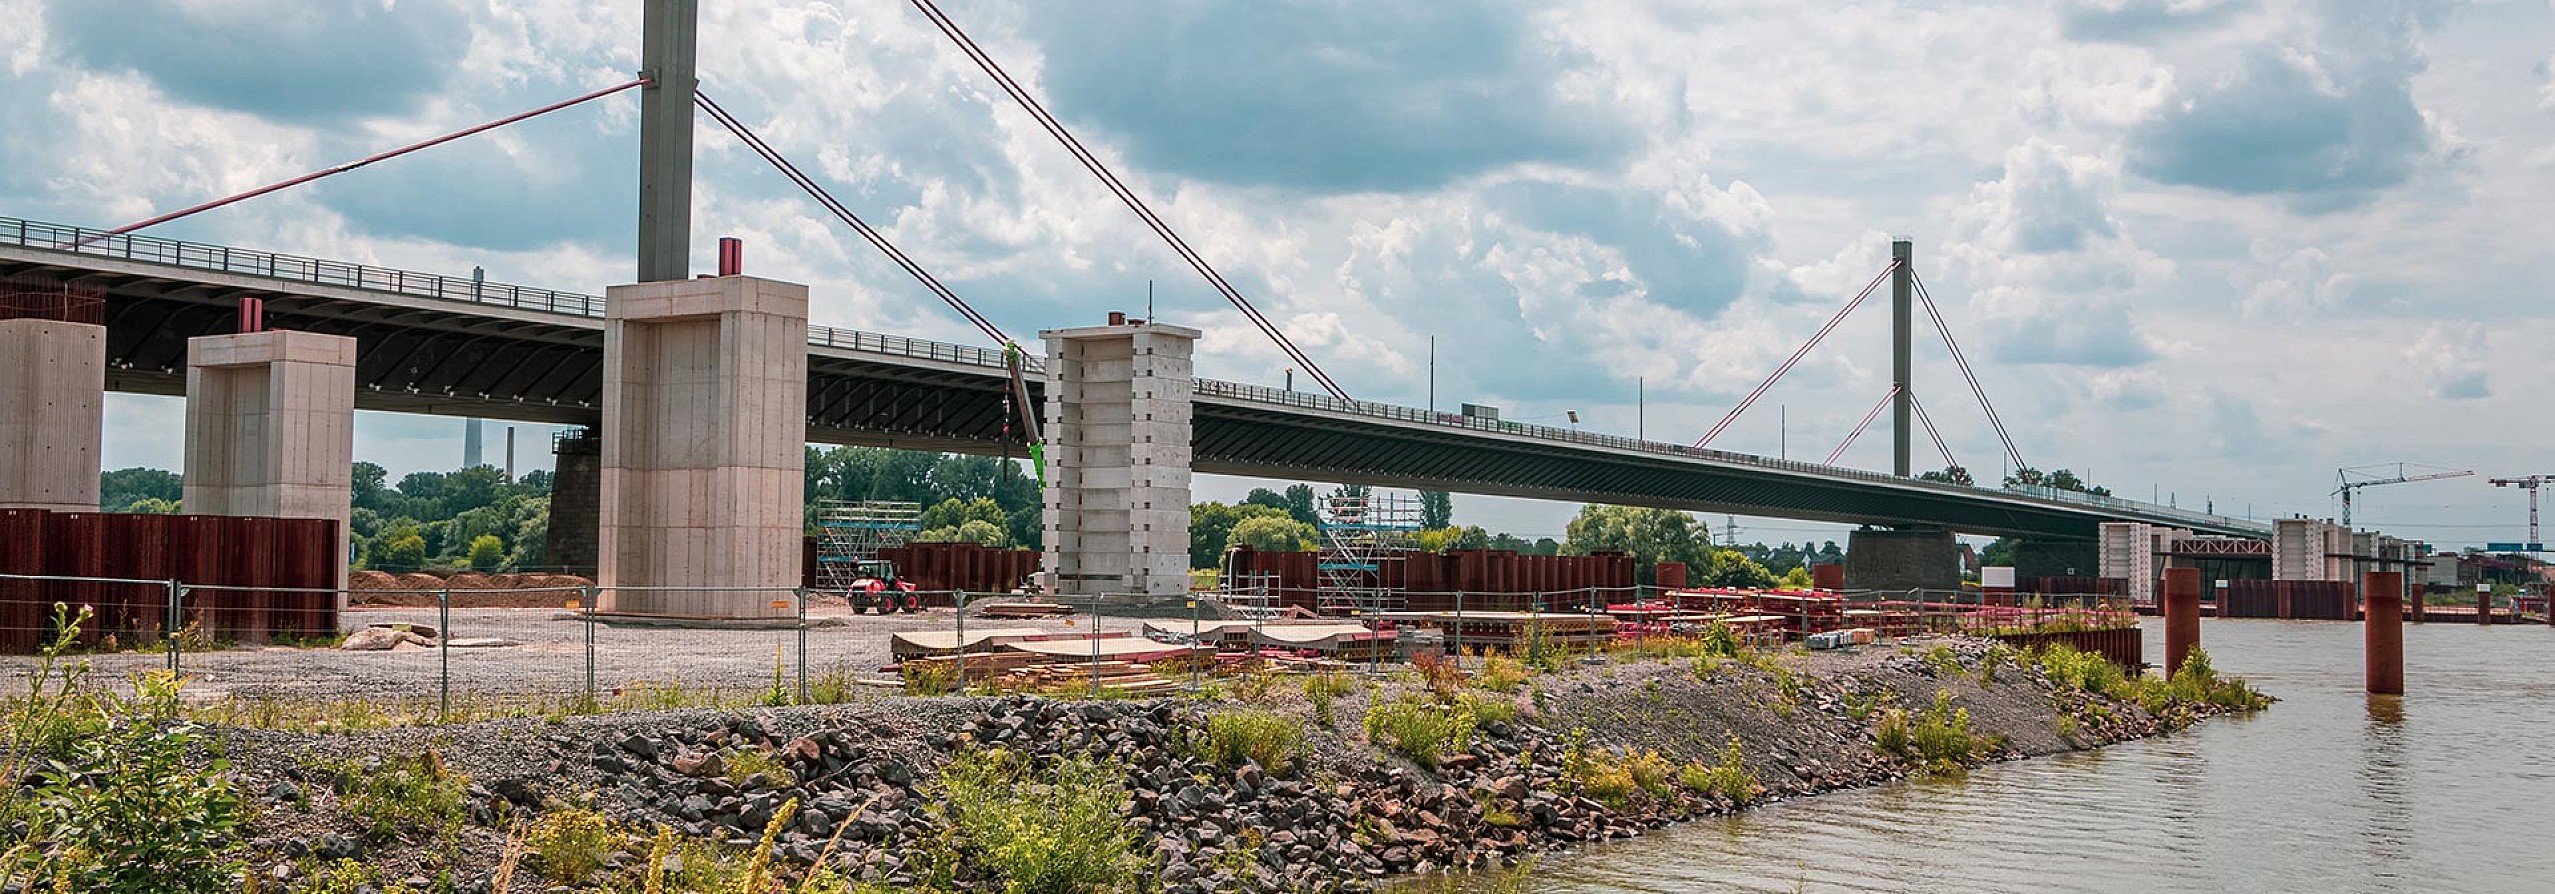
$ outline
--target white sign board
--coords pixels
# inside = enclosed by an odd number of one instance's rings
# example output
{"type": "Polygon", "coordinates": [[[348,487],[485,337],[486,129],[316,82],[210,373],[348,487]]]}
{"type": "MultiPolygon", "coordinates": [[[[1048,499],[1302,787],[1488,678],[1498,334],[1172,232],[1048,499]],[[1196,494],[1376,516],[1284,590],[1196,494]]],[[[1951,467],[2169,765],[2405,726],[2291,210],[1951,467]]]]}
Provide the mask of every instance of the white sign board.
{"type": "Polygon", "coordinates": [[[1981,584],[1983,588],[2013,589],[2016,585],[2016,568],[2001,566],[1989,566],[1981,568],[1981,584]]]}

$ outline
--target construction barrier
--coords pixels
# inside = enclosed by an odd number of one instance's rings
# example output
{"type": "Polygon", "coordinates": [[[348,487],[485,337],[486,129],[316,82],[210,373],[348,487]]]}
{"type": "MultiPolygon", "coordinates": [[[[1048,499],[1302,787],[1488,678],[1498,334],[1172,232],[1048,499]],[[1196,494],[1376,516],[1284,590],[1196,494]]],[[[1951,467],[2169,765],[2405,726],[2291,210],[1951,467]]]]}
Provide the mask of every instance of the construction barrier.
{"type": "Polygon", "coordinates": [[[0,574],[80,579],[0,580],[0,653],[31,653],[46,641],[52,629],[55,604],[92,609],[94,619],[82,630],[82,645],[93,645],[109,635],[126,642],[162,637],[173,628],[191,628],[205,636],[256,643],[282,636],[326,637],[337,631],[339,528],[333,520],[226,516],[120,514],[16,509],[0,511],[0,574]]]}

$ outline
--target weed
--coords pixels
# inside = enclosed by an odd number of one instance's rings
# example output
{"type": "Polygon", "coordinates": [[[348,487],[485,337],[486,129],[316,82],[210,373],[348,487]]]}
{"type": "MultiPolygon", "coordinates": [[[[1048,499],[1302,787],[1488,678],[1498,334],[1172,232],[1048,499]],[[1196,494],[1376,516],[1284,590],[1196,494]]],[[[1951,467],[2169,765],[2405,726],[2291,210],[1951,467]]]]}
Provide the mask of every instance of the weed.
{"type": "Polygon", "coordinates": [[[13,796],[0,800],[0,820],[23,827],[19,842],[0,852],[0,890],[171,892],[189,894],[237,890],[242,864],[235,854],[245,809],[225,759],[191,765],[188,752],[202,746],[200,728],[179,720],[180,680],[164,672],[137,676],[131,699],[85,688],[86,665],[53,669],[91,615],[85,608],[75,613],[56,607],[57,636],[45,649],[26,701],[8,704],[5,765],[13,796]],[[16,797],[26,762],[39,757],[47,759],[28,797],[16,797]],[[55,739],[68,731],[83,734],[73,741],[55,739]]]}
{"type": "Polygon", "coordinates": [[[957,692],[960,682],[954,662],[926,661],[908,661],[900,664],[899,668],[904,692],[909,695],[924,696],[941,696],[957,692]]]}
{"type": "Polygon", "coordinates": [[[1939,677],[1950,678],[1964,675],[1966,670],[1958,658],[1948,646],[1939,644],[1930,647],[1922,653],[1922,659],[1939,677]]]}
{"type": "Polygon", "coordinates": [[[1267,703],[1278,679],[1275,673],[1265,669],[1260,669],[1239,674],[1230,681],[1230,689],[1239,700],[1255,703],[1267,703]]]}
{"type": "Polygon", "coordinates": [[[310,880],[298,890],[305,894],[356,894],[375,890],[376,880],[371,870],[358,860],[345,858],[322,864],[309,872],[310,880]]]}
{"type": "Polygon", "coordinates": [[[1498,693],[1512,693],[1532,679],[1532,671],[1514,659],[1504,655],[1490,655],[1485,658],[1480,672],[1472,677],[1470,684],[1479,688],[1498,693]]]}
{"type": "Polygon", "coordinates": [[[1193,753],[1227,768],[1237,768],[1247,761],[1273,773],[1282,772],[1295,762],[1303,747],[1305,734],[1296,723],[1267,710],[1243,708],[1212,712],[1207,715],[1202,730],[1188,743],[1193,753]]]}
{"type": "Polygon", "coordinates": [[[1314,711],[1316,719],[1322,725],[1329,728],[1334,722],[1332,706],[1335,698],[1355,693],[1354,683],[1346,674],[1335,672],[1319,672],[1302,678],[1303,692],[1314,711]]]}
{"type": "Polygon", "coordinates": [[[1373,706],[1365,717],[1364,726],[1370,741],[1404,755],[1425,766],[1434,767],[1441,758],[1467,750],[1479,724],[1479,718],[1465,705],[1444,705],[1407,698],[1402,700],[1373,706]]]}
{"type": "Polygon", "coordinates": [[[1121,813],[1128,798],[1116,766],[1085,758],[1036,761],[1001,748],[957,753],[939,775],[940,810],[956,838],[958,852],[971,867],[995,879],[1006,894],[1073,894],[1134,889],[1143,861],[1132,851],[1137,837],[1121,813]]]}
{"type": "Polygon", "coordinates": [[[1949,690],[1938,690],[1932,706],[1923,712],[1912,713],[1896,709],[1886,712],[1876,731],[1876,742],[1882,751],[1919,763],[1931,772],[1942,774],[1956,774],[1996,746],[1994,740],[1971,733],[1968,709],[1953,707],[1949,690]]]}
{"type": "Polygon", "coordinates": [[[796,774],[776,758],[773,753],[757,748],[748,747],[729,750],[723,755],[727,781],[741,788],[787,789],[797,784],[796,774]]]}
{"type": "Polygon", "coordinates": [[[1719,763],[1708,765],[1698,762],[1690,762],[1678,772],[1678,783],[1698,794],[1716,795],[1733,804],[1746,804],[1763,791],[1747,770],[1738,740],[1734,735],[1721,753],[1719,763]]]}
{"type": "Polygon", "coordinates": [[[1411,655],[1410,668],[1420,677],[1432,694],[1442,701],[1452,701],[1461,690],[1467,677],[1464,671],[1454,662],[1436,653],[1422,652],[1411,655]]]}
{"type": "Polygon", "coordinates": [[[1456,703],[1473,715],[1479,724],[1502,724],[1513,723],[1517,718],[1519,711],[1513,699],[1488,697],[1465,694],[1458,697],[1456,703]]]}
{"type": "Polygon", "coordinates": [[[443,834],[461,826],[468,779],[445,766],[438,753],[428,749],[414,756],[389,758],[374,766],[342,765],[328,769],[343,810],[363,824],[366,834],[384,840],[416,832],[443,834]]]}
{"type": "Polygon", "coordinates": [[[610,854],[617,849],[621,834],[611,820],[589,808],[568,807],[545,814],[529,826],[526,836],[527,847],[537,858],[536,867],[543,877],[562,884],[582,883],[605,866],[610,854]]]}

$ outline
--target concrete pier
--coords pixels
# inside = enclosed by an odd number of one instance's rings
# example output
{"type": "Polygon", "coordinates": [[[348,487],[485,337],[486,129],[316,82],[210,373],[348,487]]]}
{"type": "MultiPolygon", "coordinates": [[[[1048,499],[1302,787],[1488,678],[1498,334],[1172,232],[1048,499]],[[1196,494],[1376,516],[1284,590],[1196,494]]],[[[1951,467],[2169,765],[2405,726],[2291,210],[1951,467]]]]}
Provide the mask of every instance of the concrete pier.
{"type": "Polygon", "coordinates": [[[2162,609],[2165,620],[2165,676],[2169,679],[2181,669],[2192,649],[2200,643],[2200,620],[2201,572],[2193,568],[2168,568],[2163,573],[2162,609]]]}
{"type": "Polygon", "coordinates": [[[98,512],[106,337],[105,326],[49,319],[0,319],[0,509],[23,508],[70,512],[98,512]]]}
{"type": "Polygon", "coordinates": [[[2400,694],[2404,693],[2403,670],[2403,574],[2399,572],[2366,572],[2363,577],[2362,587],[2365,604],[2364,629],[2364,649],[2366,692],[2373,694],[2400,694]]]}
{"type": "Polygon", "coordinates": [[[1047,475],[1045,494],[1045,567],[1050,591],[1057,595],[1141,594],[1172,595],[1186,591],[1189,554],[1193,350],[1199,330],[1113,316],[1110,325],[1046,331],[1045,427],[1047,475]]]}
{"type": "Polygon", "coordinates": [[[798,585],[803,524],[808,290],[801,285],[743,275],[615,286],[607,291],[598,557],[601,608],[617,612],[715,619],[794,617],[791,594],[775,590],[707,588],[789,588],[798,585]]]}
{"type": "Polygon", "coordinates": [[[315,333],[271,330],[189,338],[183,507],[190,514],[331,519],[339,524],[339,586],[345,577],[344,537],[350,512],[356,338],[315,333]]]}
{"type": "Polygon", "coordinates": [[[1845,565],[1845,583],[1848,588],[1893,591],[1917,589],[1956,591],[1961,585],[1958,544],[1951,530],[1921,527],[1893,529],[1863,528],[1850,532],[1845,565]]]}

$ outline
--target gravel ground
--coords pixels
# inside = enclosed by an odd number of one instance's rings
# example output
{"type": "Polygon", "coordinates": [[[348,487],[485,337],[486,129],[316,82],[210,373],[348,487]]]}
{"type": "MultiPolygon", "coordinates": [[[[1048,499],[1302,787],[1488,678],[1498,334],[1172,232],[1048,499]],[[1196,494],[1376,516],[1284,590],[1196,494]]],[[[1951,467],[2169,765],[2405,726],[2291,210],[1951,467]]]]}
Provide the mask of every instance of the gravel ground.
{"type": "MultiPolygon", "coordinates": [[[[366,695],[423,697],[436,694],[447,650],[420,648],[386,652],[356,652],[325,648],[245,647],[183,655],[190,699],[214,699],[230,696],[321,698],[366,695]]],[[[794,679],[798,631],[673,628],[600,624],[594,627],[595,683],[605,691],[634,682],[680,682],[688,687],[759,689],[771,686],[776,661],[794,679]]],[[[583,692],[586,648],[586,626],[559,609],[453,609],[450,617],[454,638],[496,637],[520,645],[448,650],[453,693],[499,697],[566,696],[583,692]]],[[[840,668],[862,677],[879,677],[878,669],[889,663],[889,635],[898,632],[950,629],[956,619],[948,608],[919,614],[854,615],[839,606],[810,611],[815,624],[805,634],[810,676],[840,668]]],[[[434,609],[357,607],[342,613],[341,628],[348,631],[379,623],[437,624],[434,609]]],[[[165,668],[163,652],[86,655],[99,680],[121,680],[136,672],[165,668]]],[[[1060,631],[1089,630],[1088,615],[1072,621],[968,619],[970,628],[1031,627],[1060,631]]],[[[0,656],[0,687],[18,690],[36,661],[29,656],[0,656]]],[[[1106,631],[1140,630],[1143,619],[1103,616],[1101,626],[1106,631]]]]}

